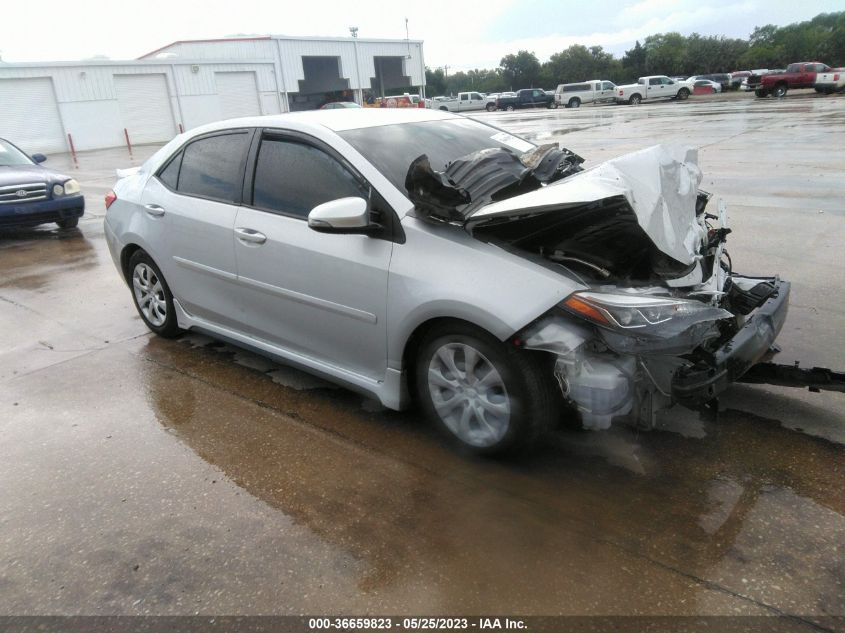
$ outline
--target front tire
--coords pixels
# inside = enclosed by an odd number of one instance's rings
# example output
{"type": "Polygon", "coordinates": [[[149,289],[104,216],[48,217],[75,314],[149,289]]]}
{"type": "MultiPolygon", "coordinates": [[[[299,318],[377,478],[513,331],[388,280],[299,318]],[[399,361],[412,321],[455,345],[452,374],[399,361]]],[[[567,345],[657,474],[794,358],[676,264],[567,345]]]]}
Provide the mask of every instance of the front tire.
{"type": "Polygon", "coordinates": [[[768,96],[768,91],[763,89],[756,89],[755,92],[755,96],[759,98],[764,98],[768,96]]]}
{"type": "Polygon", "coordinates": [[[74,217],[72,218],[67,218],[57,221],[58,226],[63,229],[67,229],[76,228],[78,225],[79,217],[74,217]]]}
{"type": "Polygon", "coordinates": [[[181,331],[178,325],[173,300],[172,294],[159,268],[148,254],[142,250],[137,250],[130,258],[128,267],[130,284],[132,289],[133,300],[139,314],[147,327],[156,334],[166,338],[172,338],[178,335],[181,331]]]}
{"type": "Polygon", "coordinates": [[[491,103],[486,105],[486,111],[488,112],[492,112],[496,110],[497,109],[495,104],[491,103]]]}
{"type": "Polygon", "coordinates": [[[542,354],[527,352],[497,340],[487,333],[467,324],[447,323],[430,332],[419,349],[415,366],[415,386],[418,399],[426,413],[450,438],[464,449],[477,454],[496,455],[515,452],[529,447],[554,425],[559,416],[561,397],[553,376],[551,361],[542,354]]]}
{"type": "Polygon", "coordinates": [[[549,109],[557,109],[558,107],[558,105],[556,101],[551,101],[548,106],[549,109]]]}

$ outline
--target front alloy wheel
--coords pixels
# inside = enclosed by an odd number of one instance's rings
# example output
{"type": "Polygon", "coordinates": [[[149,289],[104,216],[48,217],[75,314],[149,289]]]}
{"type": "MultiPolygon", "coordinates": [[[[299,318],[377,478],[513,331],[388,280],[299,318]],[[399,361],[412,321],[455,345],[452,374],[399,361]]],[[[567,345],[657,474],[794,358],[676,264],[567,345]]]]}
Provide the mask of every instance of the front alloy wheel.
{"type": "Polygon", "coordinates": [[[562,397],[553,372],[553,361],[543,353],[525,351],[508,342],[503,343],[484,331],[465,323],[446,322],[430,331],[417,350],[413,371],[416,398],[430,418],[440,426],[452,440],[471,452],[488,455],[518,451],[531,445],[558,421],[562,397]]]}
{"type": "Polygon", "coordinates": [[[433,405],[441,421],[460,441],[473,447],[486,448],[502,440],[508,429],[510,418],[510,402],[505,384],[500,374],[488,359],[471,345],[454,342],[439,347],[431,359],[428,370],[428,387],[433,405]]]}

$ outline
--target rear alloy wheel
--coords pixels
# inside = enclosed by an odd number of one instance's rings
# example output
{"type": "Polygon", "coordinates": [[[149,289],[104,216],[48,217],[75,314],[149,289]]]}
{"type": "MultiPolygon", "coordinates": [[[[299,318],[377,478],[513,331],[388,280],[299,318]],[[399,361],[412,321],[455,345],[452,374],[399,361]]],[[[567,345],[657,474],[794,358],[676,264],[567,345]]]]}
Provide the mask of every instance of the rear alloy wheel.
{"type": "Polygon", "coordinates": [[[581,104],[580,98],[574,97],[568,102],[568,107],[571,108],[579,108],[581,104]]]}
{"type": "Polygon", "coordinates": [[[508,105],[505,109],[507,110],[505,111],[514,111],[515,109],[516,108],[512,105],[508,105]]]}
{"type": "Polygon", "coordinates": [[[629,99],[629,104],[632,105],[638,105],[641,103],[642,99],[640,95],[638,94],[633,94],[629,99]]]}
{"type": "Polygon", "coordinates": [[[684,88],[683,88],[678,91],[677,96],[678,100],[685,100],[689,97],[690,93],[688,89],[684,88]]]}
{"type": "Polygon", "coordinates": [[[181,331],[178,325],[171,292],[158,267],[144,250],[138,250],[131,256],[129,264],[130,278],[135,306],[142,319],[150,330],[157,334],[166,338],[176,337],[181,331]]]}
{"type": "Polygon", "coordinates": [[[782,98],[786,96],[787,92],[787,85],[780,84],[773,89],[772,94],[775,98],[782,98]]]}
{"type": "Polygon", "coordinates": [[[486,109],[488,112],[492,112],[496,110],[496,106],[494,103],[490,103],[486,105],[486,109]]]}
{"type": "Polygon", "coordinates": [[[77,216],[72,218],[67,218],[57,221],[58,226],[63,229],[69,229],[74,228],[78,226],[79,219],[77,216]]]}
{"type": "Polygon", "coordinates": [[[549,109],[557,109],[558,105],[556,101],[555,102],[554,100],[550,102],[548,106],[549,109]]]}
{"type": "Polygon", "coordinates": [[[490,455],[511,452],[530,445],[557,421],[561,398],[550,363],[545,356],[521,350],[498,341],[489,335],[468,325],[455,324],[434,330],[421,345],[415,368],[416,393],[428,416],[439,423],[442,429],[462,447],[474,453],[490,455]]]}

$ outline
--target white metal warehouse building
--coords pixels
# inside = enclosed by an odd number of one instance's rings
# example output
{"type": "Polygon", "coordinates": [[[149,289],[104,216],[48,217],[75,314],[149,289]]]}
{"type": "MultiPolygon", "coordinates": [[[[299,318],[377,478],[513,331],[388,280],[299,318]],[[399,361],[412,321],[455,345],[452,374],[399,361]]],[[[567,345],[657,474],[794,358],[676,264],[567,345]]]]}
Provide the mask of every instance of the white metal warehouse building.
{"type": "Polygon", "coordinates": [[[166,142],[182,130],[221,119],[315,108],[329,100],[354,100],[362,104],[367,95],[424,93],[425,75],[422,41],[268,36],[260,37],[175,42],[133,61],[98,61],[38,63],[0,63],[0,135],[29,152],[68,152],[72,143],[76,151],[136,144],[166,142]]]}

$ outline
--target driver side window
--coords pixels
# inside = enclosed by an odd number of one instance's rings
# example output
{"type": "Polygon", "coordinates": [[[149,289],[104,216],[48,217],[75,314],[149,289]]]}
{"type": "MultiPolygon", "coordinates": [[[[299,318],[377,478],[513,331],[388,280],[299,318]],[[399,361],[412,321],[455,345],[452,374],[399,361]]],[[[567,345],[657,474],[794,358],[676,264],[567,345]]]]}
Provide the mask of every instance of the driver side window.
{"type": "Polygon", "coordinates": [[[346,197],[356,197],[369,198],[368,189],[338,161],[324,151],[306,143],[293,140],[270,137],[264,137],[261,142],[256,161],[253,185],[252,206],[264,210],[305,219],[313,208],[325,202],[346,197]]]}

